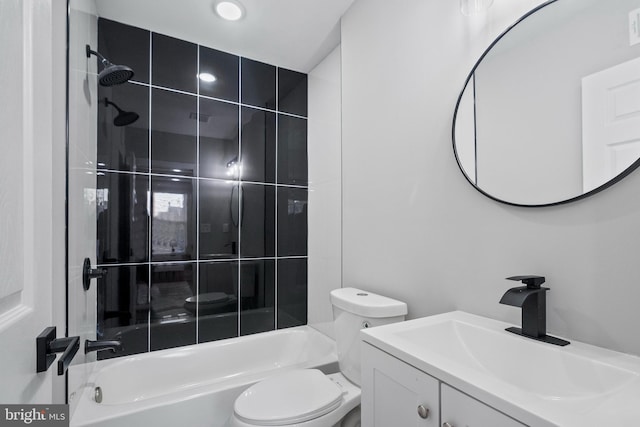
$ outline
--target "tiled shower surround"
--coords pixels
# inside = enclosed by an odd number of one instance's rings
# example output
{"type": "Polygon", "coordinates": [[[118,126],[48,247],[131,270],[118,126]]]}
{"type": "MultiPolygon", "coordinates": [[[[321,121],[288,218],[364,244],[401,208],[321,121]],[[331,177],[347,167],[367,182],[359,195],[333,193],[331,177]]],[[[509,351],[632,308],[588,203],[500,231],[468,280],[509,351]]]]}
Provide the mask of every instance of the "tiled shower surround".
{"type": "Polygon", "coordinates": [[[99,359],[204,342],[305,324],[307,319],[307,79],[305,75],[101,18],[98,25],[99,51],[113,63],[129,65],[136,72],[131,82],[123,85],[99,89],[98,124],[97,231],[97,261],[108,274],[98,282],[98,339],[121,339],[123,351],[99,353],[99,359]],[[117,108],[140,115],[134,123],[119,128],[113,121],[120,114],[117,108]],[[209,72],[216,80],[208,83],[196,76],[209,72]]]}

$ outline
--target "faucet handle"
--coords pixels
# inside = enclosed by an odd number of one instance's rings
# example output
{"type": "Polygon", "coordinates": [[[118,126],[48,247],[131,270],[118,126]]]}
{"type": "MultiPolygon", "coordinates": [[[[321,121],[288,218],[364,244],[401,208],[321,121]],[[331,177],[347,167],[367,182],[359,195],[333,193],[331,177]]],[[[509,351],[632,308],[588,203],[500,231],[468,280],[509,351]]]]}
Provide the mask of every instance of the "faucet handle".
{"type": "Polygon", "coordinates": [[[523,275],[521,276],[514,276],[506,278],[508,280],[520,281],[527,286],[528,289],[540,289],[541,284],[545,283],[545,276],[527,275],[523,275]]]}

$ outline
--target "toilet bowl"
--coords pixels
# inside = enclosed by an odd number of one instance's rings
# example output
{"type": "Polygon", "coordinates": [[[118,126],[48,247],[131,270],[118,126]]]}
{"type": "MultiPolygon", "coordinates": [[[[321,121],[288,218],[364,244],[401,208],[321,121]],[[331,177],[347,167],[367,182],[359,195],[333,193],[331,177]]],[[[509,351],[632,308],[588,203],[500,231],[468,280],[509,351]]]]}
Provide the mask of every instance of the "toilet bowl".
{"type": "Polygon", "coordinates": [[[359,333],[360,329],[402,321],[407,313],[407,307],[405,303],[354,288],[341,288],[331,292],[336,342],[340,372],[327,375],[316,369],[300,369],[273,376],[255,384],[243,392],[234,402],[233,414],[227,424],[230,427],[251,427],[274,426],[299,427],[360,427],[359,409],[360,401],[360,344],[359,333]]]}

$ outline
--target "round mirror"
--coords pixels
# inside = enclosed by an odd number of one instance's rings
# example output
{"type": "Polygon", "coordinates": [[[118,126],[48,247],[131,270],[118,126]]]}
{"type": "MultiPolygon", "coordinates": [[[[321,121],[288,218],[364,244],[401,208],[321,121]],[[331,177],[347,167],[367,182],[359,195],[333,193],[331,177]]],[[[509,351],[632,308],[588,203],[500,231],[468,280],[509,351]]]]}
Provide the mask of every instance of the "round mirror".
{"type": "Polygon", "coordinates": [[[458,164],[468,181],[488,197],[507,204],[523,206],[549,206],[576,200],[598,192],[623,178],[640,164],[640,2],[636,0],[551,0],[528,13],[494,41],[473,68],[458,99],[453,122],[453,146],[458,164]]]}

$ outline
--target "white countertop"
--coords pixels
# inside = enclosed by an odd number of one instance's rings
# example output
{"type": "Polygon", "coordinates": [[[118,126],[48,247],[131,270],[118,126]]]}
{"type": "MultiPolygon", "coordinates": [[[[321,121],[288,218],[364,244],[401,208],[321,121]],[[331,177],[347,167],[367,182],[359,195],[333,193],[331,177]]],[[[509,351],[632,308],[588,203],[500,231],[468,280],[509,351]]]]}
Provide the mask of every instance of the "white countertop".
{"type": "Polygon", "coordinates": [[[511,324],[459,311],[447,313],[363,330],[361,336],[362,340],[421,370],[532,427],[561,426],[574,427],[640,426],[640,358],[574,341],[564,348],[513,334],[503,330],[511,324]]]}

